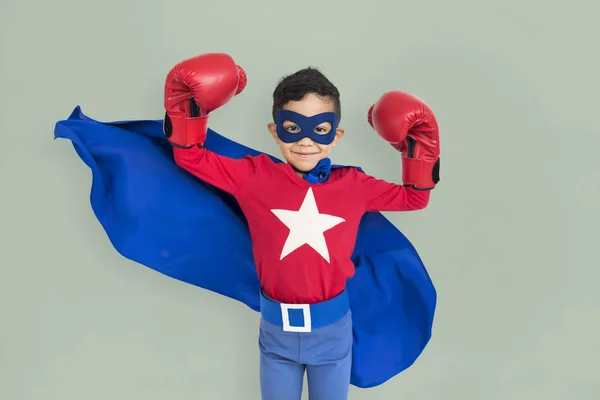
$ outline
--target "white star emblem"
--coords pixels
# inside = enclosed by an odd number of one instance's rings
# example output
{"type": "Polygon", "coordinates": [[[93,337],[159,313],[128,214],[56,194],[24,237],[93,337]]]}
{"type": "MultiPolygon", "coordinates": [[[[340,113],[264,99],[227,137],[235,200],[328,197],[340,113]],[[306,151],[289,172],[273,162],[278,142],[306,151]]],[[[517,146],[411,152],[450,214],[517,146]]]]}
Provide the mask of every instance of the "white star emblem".
{"type": "Polygon", "coordinates": [[[319,213],[312,188],[309,188],[299,211],[276,209],[271,210],[289,229],[290,231],[282,250],[280,260],[303,245],[307,244],[320,254],[327,262],[330,262],[328,247],[324,236],[324,232],[345,221],[343,218],[331,215],[319,213]]]}

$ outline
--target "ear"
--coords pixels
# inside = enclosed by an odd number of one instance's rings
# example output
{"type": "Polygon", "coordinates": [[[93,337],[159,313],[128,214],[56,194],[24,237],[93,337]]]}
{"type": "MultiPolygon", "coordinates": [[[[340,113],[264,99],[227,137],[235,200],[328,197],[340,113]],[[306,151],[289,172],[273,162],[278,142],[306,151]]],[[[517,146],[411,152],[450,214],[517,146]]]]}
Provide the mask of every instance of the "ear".
{"type": "Polygon", "coordinates": [[[345,133],[345,130],[342,128],[337,128],[336,131],[336,135],[334,141],[333,140],[332,146],[336,146],[335,145],[339,139],[341,139],[345,133]]]}
{"type": "Polygon", "coordinates": [[[268,124],[268,129],[277,144],[281,143],[280,142],[280,140],[277,134],[276,128],[276,124],[271,122],[271,123],[268,124]]]}

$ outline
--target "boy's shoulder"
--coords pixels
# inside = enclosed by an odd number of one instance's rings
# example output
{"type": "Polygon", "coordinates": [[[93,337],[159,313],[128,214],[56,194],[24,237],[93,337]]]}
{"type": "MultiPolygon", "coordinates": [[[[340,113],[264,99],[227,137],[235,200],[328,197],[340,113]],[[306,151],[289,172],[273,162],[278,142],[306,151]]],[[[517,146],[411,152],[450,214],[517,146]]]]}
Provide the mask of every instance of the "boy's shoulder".
{"type": "Polygon", "coordinates": [[[257,153],[259,154],[252,154],[244,155],[242,158],[256,165],[274,165],[281,164],[281,161],[270,155],[262,153],[257,153]]]}
{"type": "Polygon", "coordinates": [[[337,179],[341,178],[348,175],[352,175],[364,173],[360,167],[353,166],[339,165],[332,165],[331,170],[331,175],[337,179]]]}
{"type": "Polygon", "coordinates": [[[345,173],[351,172],[364,173],[364,172],[361,167],[350,165],[349,165],[332,164],[331,169],[334,170],[339,170],[344,172],[345,173]]]}
{"type": "Polygon", "coordinates": [[[241,157],[253,166],[251,167],[257,172],[263,170],[265,171],[286,168],[286,163],[280,160],[275,157],[268,154],[262,153],[255,154],[247,155],[241,157]]]}

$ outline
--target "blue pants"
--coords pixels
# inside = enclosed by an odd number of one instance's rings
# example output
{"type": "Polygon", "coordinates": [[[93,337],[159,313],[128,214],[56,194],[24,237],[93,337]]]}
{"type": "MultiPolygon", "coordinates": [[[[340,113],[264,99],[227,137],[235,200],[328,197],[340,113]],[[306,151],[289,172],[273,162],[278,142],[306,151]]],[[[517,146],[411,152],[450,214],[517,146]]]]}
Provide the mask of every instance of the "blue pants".
{"type": "Polygon", "coordinates": [[[304,374],[307,373],[309,400],[344,400],[348,399],[352,361],[352,349],[353,341],[351,312],[349,310],[345,316],[332,324],[314,329],[310,332],[293,332],[285,331],[280,327],[261,318],[259,336],[260,362],[260,385],[263,400],[300,400],[302,394],[304,374]]]}

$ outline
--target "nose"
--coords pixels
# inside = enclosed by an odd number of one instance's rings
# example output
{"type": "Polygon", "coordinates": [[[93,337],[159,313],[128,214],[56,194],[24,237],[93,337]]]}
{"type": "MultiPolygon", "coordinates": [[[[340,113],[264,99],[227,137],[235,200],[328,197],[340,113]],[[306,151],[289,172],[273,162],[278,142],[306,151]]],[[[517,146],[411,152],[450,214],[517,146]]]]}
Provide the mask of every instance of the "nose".
{"type": "Polygon", "coordinates": [[[313,146],[314,144],[313,140],[307,137],[305,137],[298,141],[297,143],[302,146],[313,146]]]}

